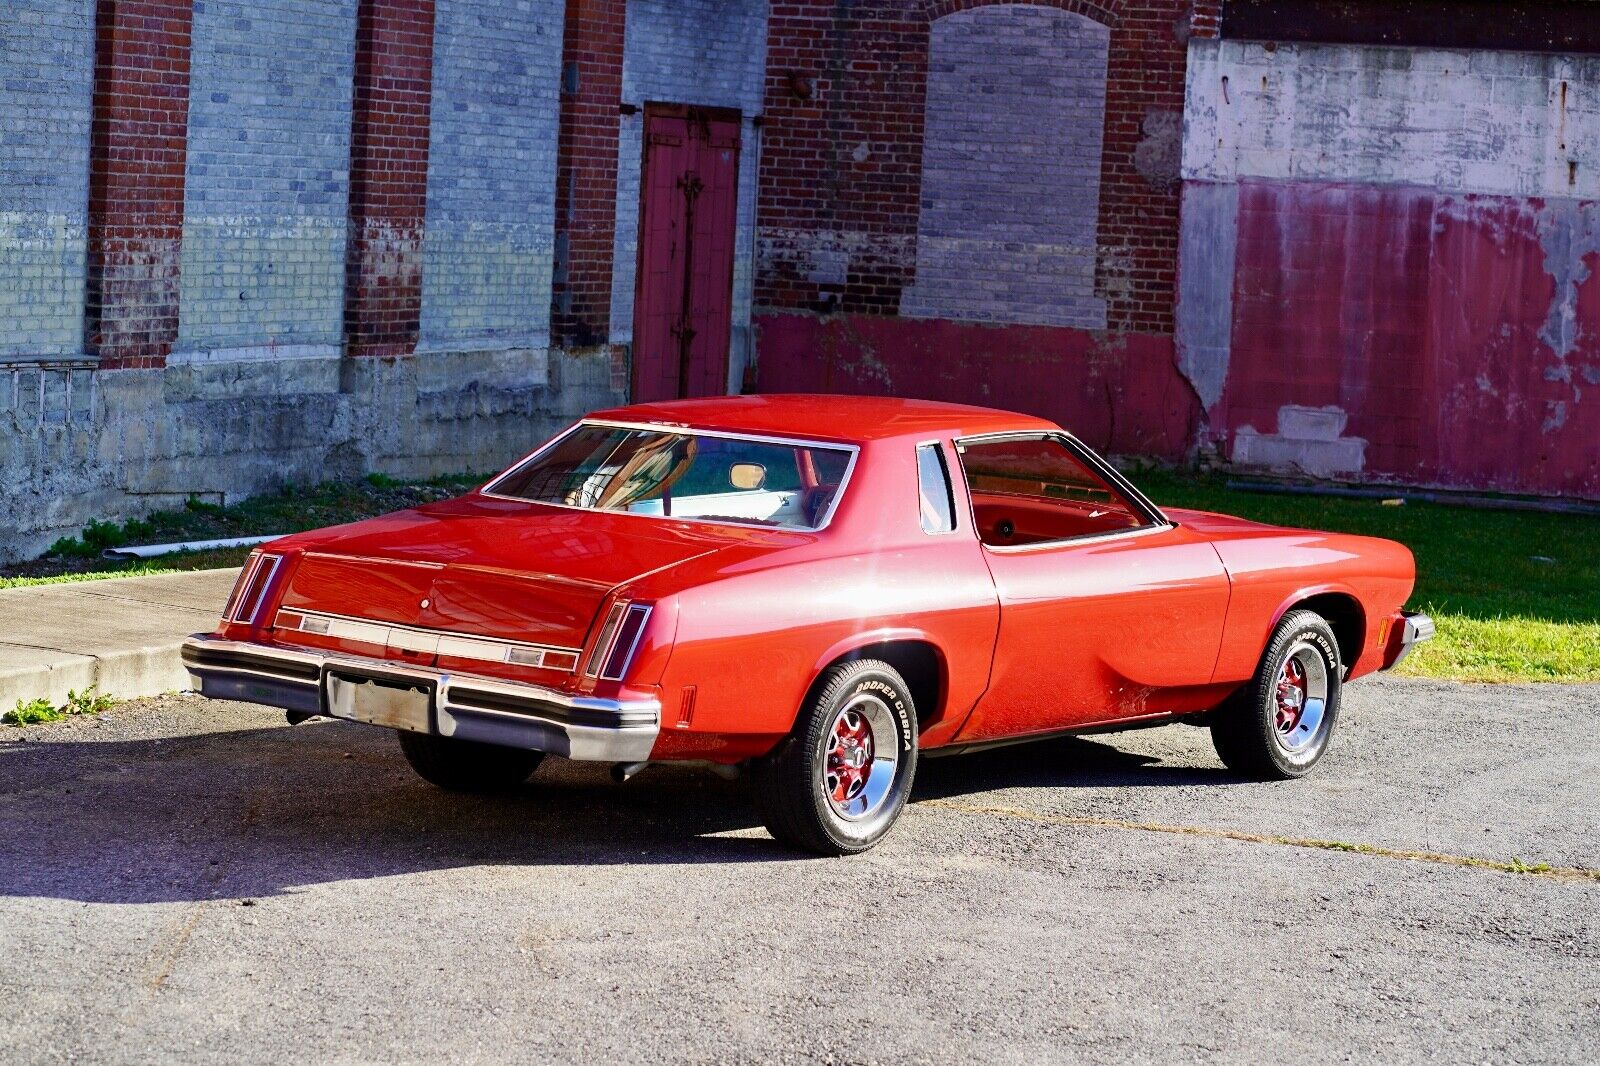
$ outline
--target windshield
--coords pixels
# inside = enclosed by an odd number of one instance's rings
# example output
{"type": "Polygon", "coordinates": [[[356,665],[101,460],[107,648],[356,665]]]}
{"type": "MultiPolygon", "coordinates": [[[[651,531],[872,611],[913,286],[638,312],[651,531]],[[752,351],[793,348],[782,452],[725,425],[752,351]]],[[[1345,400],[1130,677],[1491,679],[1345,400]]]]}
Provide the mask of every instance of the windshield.
{"type": "Polygon", "coordinates": [[[853,455],[847,448],[675,431],[583,424],[488,486],[489,493],[540,503],[679,518],[750,523],[796,529],[816,529],[825,522],[853,455]]]}

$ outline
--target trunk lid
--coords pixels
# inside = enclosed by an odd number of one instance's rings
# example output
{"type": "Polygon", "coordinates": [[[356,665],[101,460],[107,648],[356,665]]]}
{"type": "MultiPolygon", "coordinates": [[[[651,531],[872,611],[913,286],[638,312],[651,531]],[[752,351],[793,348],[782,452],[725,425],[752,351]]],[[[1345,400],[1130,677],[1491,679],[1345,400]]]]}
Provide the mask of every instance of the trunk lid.
{"type": "Polygon", "coordinates": [[[303,548],[279,607],[566,649],[580,649],[610,589],[633,580],[715,552],[729,543],[714,532],[624,515],[573,511],[469,496],[285,541],[284,546],[303,548]]]}

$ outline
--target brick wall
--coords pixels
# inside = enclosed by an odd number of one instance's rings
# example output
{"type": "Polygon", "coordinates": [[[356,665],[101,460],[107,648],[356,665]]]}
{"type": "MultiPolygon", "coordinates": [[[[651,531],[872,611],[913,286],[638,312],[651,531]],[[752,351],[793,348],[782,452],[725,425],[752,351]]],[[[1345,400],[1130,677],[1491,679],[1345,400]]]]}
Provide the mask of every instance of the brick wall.
{"type": "Polygon", "coordinates": [[[567,0],[563,57],[558,166],[556,190],[555,267],[553,289],[553,334],[558,343],[586,346],[605,342],[610,326],[619,115],[626,14],[625,0],[567,0]]]}
{"type": "Polygon", "coordinates": [[[438,0],[435,18],[433,97],[422,274],[421,345],[423,349],[488,350],[548,347],[563,4],[556,0],[541,0],[514,5],[486,5],[476,0],[438,0]]]}
{"type": "MultiPolygon", "coordinates": [[[[996,5],[968,0],[875,0],[840,9],[826,2],[788,3],[775,7],[769,32],[767,126],[764,131],[756,290],[759,307],[894,314],[917,273],[918,227],[927,208],[923,185],[925,117],[935,115],[936,154],[947,134],[957,136],[948,106],[959,97],[961,77],[984,77],[982,63],[948,81],[955,71],[936,71],[929,96],[929,59],[936,40],[959,41],[961,33],[940,23],[992,28],[996,36],[987,57],[991,76],[1010,68],[1027,78],[1030,43],[1005,28],[1050,20],[1035,6],[1105,27],[1108,32],[1092,297],[1103,304],[1107,329],[1170,334],[1176,257],[1185,49],[1194,19],[1204,30],[1215,15],[1214,4],[1196,16],[1189,0],[1154,0],[1094,3],[1071,0],[996,5]]],[[[1096,304],[1085,301],[1067,276],[1052,320],[1096,324],[1096,304]]],[[[1077,137],[1058,119],[1029,129],[1029,143],[1011,145],[1017,157],[1030,148],[1047,158],[1063,137],[1077,137]]],[[[966,303],[961,314],[1002,321],[1014,313],[1003,293],[991,308],[966,303]]],[[[959,254],[943,254],[933,273],[952,278],[964,268],[959,254]]],[[[1042,82],[1012,88],[1019,98],[1034,99],[1042,82]]],[[[950,160],[936,157],[935,180],[950,172],[950,160]]],[[[980,270],[989,258],[974,253],[964,266],[980,270]]],[[[968,99],[961,110],[982,111],[982,103],[968,99]]],[[[919,290],[907,306],[921,314],[919,290]]],[[[948,226],[936,218],[927,223],[936,230],[948,226]]]]}
{"type": "Polygon", "coordinates": [[[752,254],[759,138],[756,122],[761,112],[764,90],[767,0],[636,0],[628,5],[620,100],[629,110],[620,119],[616,193],[609,339],[618,345],[632,342],[638,243],[641,165],[643,154],[644,106],[652,101],[738,110],[742,119],[738,220],[735,237],[730,391],[738,391],[746,363],[752,296],[752,254]]]}
{"type": "MultiPolygon", "coordinates": [[[[0,20],[0,116],[4,116],[3,164],[0,168],[0,366],[14,358],[76,356],[82,353],[88,167],[93,69],[93,2],[49,0],[16,0],[0,20]]],[[[8,390],[0,392],[0,411],[7,408],[8,390]]]]}
{"type": "Polygon", "coordinates": [[[1046,6],[1026,8],[989,6],[947,15],[932,24],[915,282],[902,294],[901,314],[989,322],[1026,322],[1105,328],[1105,305],[1095,292],[1096,239],[1109,29],[1085,16],[1046,6]]]}
{"type": "Polygon", "coordinates": [[[866,0],[846,6],[823,0],[800,0],[774,5],[769,22],[757,233],[757,307],[893,314],[898,309],[903,288],[911,279],[918,216],[928,42],[927,16],[918,0],[866,0]]]}
{"type": "Polygon", "coordinates": [[[192,5],[189,0],[99,0],[96,6],[95,80],[88,207],[89,229],[85,319],[86,347],[104,369],[161,366],[178,331],[180,257],[184,192],[192,5]]]}
{"type": "Polygon", "coordinates": [[[351,118],[352,58],[357,0],[202,0],[195,5],[181,264],[181,295],[177,349],[186,356],[262,347],[337,352],[342,338],[351,118]]]}
{"type": "Polygon", "coordinates": [[[345,352],[355,357],[391,357],[413,353],[420,329],[422,230],[425,216],[432,81],[434,0],[361,0],[358,10],[353,71],[349,205],[344,298],[345,352]]]}

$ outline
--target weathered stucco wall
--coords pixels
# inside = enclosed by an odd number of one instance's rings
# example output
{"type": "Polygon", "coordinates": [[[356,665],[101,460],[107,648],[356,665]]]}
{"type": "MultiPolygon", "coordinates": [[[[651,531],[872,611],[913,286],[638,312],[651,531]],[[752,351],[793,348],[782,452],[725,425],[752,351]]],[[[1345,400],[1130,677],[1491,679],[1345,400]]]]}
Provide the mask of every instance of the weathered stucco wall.
{"type": "Polygon", "coordinates": [[[1198,41],[1191,43],[1176,358],[1206,409],[1206,436],[1240,466],[1364,480],[1383,479],[1513,491],[1600,497],[1600,58],[1367,47],[1198,41]]]}

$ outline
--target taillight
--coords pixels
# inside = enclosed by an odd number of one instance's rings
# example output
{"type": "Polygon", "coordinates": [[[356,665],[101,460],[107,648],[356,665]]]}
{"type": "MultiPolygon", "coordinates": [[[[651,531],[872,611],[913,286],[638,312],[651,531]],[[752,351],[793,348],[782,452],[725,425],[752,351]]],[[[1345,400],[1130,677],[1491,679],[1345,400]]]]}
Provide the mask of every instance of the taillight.
{"type": "Polygon", "coordinates": [[[281,556],[253,552],[241,572],[223,614],[224,622],[253,624],[263,604],[268,587],[282,560],[281,556]]]}
{"type": "Polygon", "coordinates": [[[622,680],[634,656],[651,612],[651,605],[619,601],[612,606],[602,627],[585,671],[587,676],[610,680],[622,680]]]}

